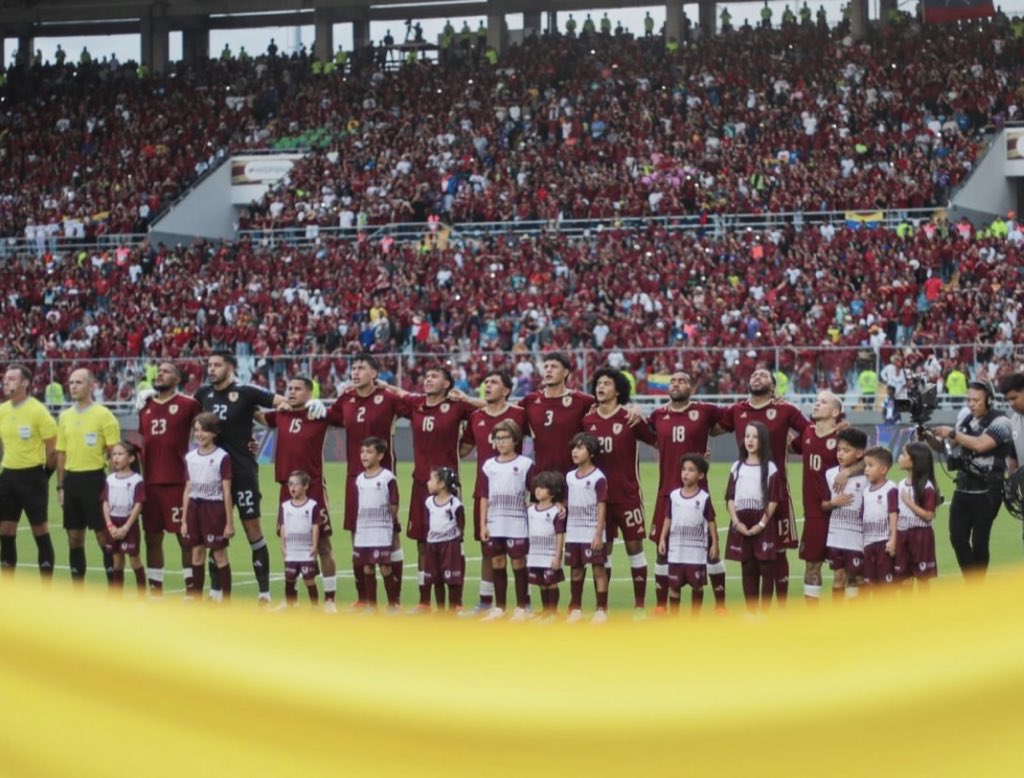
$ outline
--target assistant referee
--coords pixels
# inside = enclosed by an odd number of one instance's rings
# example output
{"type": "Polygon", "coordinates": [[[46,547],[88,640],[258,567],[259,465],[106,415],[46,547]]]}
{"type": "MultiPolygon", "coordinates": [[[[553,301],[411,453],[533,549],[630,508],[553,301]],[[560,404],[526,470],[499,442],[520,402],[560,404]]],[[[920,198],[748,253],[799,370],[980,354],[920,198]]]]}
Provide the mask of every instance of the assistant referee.
{"type": "MultiPolygon", "coordinates": [[[[93,400],[94,378],[88,369],[76,369],[69,376],[68,388],[73,404],[61,413],[58,420],[56,445],[57,457],[58,497],[63,510],[64,527],[68,534],[69,558],[72,581],[79,581],[84,578],[86,571],[85,537],[87,528],[93,530],[102,550],[105,525],[102,510],[102,495],[106,481],[106,455],[121,438],[120,425],[111,411],[103,405],[93,400]]],[[[104,564],[109,580],[113,571],[112,555],[104,551],[104,564]]]]}
{"type": "Polygon", "coordinates": [[[54,551],[48,525],[48,479],[56,460],[55,445],[57,426],[44,405],[29,394],[33,375],[26,366],[16,364],[8,367],[3,378],[4,393],[7,400],[0,405],[0,443],[3,447],[0,475],[0,572],[13,573],[17,565],[16,533],[22,512],[26,513],[38,550],[38,564],[41,576],[53,576],[54,551]]]}

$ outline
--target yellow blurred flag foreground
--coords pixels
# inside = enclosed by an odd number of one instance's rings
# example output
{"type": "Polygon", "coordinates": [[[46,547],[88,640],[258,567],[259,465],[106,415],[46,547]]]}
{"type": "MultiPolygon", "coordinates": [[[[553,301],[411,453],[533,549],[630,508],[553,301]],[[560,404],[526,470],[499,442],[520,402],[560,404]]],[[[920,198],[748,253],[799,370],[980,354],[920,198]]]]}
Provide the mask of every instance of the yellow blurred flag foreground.
{"type": "Polygon", "coordinates": [[[433,618],[329,616],[314,611],[264,612],[242,599],[227,607],[108,598],[55,585],[48,591],[23,575],[19,585],[0,581],[0,776],[246,776],[538,775],[667,776],[684,775],[1017,776],[1024,767],[1024,738],[1018,717],[1024,700],[1024,576],[1000,574],[982,586],[945,582],[927,595],[910,594],[879,602],[858,601],[811,611],[794,602],[790,610],[751,620],[736,609],[729,616],[636,623],[617,613],[607,625],[492,624],[433,618]]]}

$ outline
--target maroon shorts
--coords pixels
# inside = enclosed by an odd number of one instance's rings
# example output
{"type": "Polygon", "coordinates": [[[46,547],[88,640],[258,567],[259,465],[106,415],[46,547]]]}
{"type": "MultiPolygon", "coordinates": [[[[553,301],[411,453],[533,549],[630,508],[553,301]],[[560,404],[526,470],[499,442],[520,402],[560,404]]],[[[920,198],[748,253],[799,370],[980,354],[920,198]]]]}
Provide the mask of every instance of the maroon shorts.
{"type": "Polygon", "coordinates": [[[588,565],[600,565],[602,566],[606,564],[606,554],[604,546],[596,550],[588,543],[569,542],[564,545],[565,564],[571,568],[575,568],[584,567],[588,565]]]}
{"type": "MultiPolygon", "coordinates": [[[[109,553],[134,556],[139,553],[140,543],[139,521],[136,521],[122,540],[115,540],[105,529],[102,535],[104,541],[103,548],[109,553]]],[[[123,527],[127,522],[127,517],[111,517],[112,523],[117,527],[123,527]]]]}
{"type": "Polygon", "coordinates": [[[184,484],[156,484],[145,486],[146,498],[143,504],[142,517],[142,523],[144,530],[148,535],[163,532],[174,534],[180,534],[180,516],[183,503],[184,491],[184,484]]]}
{"type": "MultiPolygon", "coordinates": [[[[314,479],[310,483],[306,493],[309,498],[316,501],[319,508],[319,525],[320,537],[330,537],[333,533],[329,510],[329,503],[325,484],[314,479]]],[[[279,503],[283,503],[292,500],[286,482],[280,485],[279,503]]]]}
{"type": "Polygon", "coordinates": [[[772,525],[776,526],[776,537],[779,550],[800,547],[799,536],[793,513],[792,503],[787,484],[784,489],[783,498],[779,503],[773,517],[772,525]]]}
{"type": "Polygon", "coordinates": [[[528,570],[528,582],[530,585],[545,586],[553,586],[565,580],[564,572],[562,568],[557,569],[536,567],[530,567],[528,570]]]}
{"type": "Polygon", "coordinates": [[[606,510],[606,520],[607,536],[610,541],[618,537],[620,531],[625,541],[642,541],[645,537],[645,520],[642,500],[638,499],[634,501],[619,503],[608,503],[606,510]]]}
{"type": "Polygon", "coordinates": [[[314,580],[319,573],[318,565],[315,559],[314,560],[303,562],[292,562],[286,561],[284,565],[285,571],[285,580],[289,582],[294,582],[300,577],[305,581],[314,580]]]}
{"type": "Polygon", "coordinates": [[[451,585],[462,585],[464,580],[465,560],[462,551],[461,540],[451,540],[435,543],[427,543],[424,570],[427,584],[440,583],[451,585]]]}
{"type": "Polygon", "coordinates": [[[493,537],[483,543],[483,555],[490,557],[502,555],[506,555],[511,559],[521,559],[525,557],[528,551],[528,546],[529,542],[527,538],[517,538],[493,537]]]}
{"type": "Polygon", "coordinates": [[[186,544],[193,546],[202,546],[212,550],[226,548],[228,544],[228,539],[224,537],[227,519],[222,501],[215,501],[190,499],[188,506],[186,544]]]}
{"type": "Polygon", "coordinates": [[[417,541],[425,541],[429,530],[427,513],[425,504],[429,494],[425,484],[413,481],[409,507],[407,531],[407,537],[417,541]]]}
{"type": "Polygon", "coordinates": [[[656,499],[655,508],[653,516],[651,529],[648,538],[658,544],[664,522],[668,515],[668,495],[663,495],[659,493],[656,499]]]}
{"type": "Polygon", "coordinates": [[[934,530],[930,527],[915,527],[897,532],[897,547],[894,568],[894,575],[899,578],[913,577],[922,578],[937,577],[937,567],[934,530]]]}
{"type": "Polygon", "coordinates": [[[389,547],[357,547],[353,549],[353,561],[355,566],[365,566],[390,565],[392,549],[389,547]]]}
{"type": "Polygon", "coordinates": [[[799,558],[809,562],[823,562],[828,558],[826,545],[829,526],[829,517],[806,516],[802,535],[799,542],[799,558]]]}
{"type": "Polygon", "coordinates": [[[769,522],[767,526],[760,534],[750,537],[739,534],[731,525],[727,537],[727,545],[725,557],[727,560],[743,562],[756,560],[763,561],[773,561],[781,549],[778,543],[776,524],[774,520],[769,522]]]}
{"type": "Polygon", "coordinates": [[[863,552],[853,550],[828,547],[828,561],[832,570],[845,570],[850,576],[857,577],[862,577],[863,575],[865,557],[863,552]]]}
{"type": "Polygon", "coordinates": [[[892,583],[894,579],[894,560],[886,550],[886,541],[880,541],[865,545],[864,553],[863,580],[865,584],[885,584],[892,583]]]}
{"type": "Polygon", "coordinates": [[[703,587],[707,580],[707,564],[694,564],[680,563],[680,564],[669,564],[669,583],[671,588],[680,588],[687,585],[695,589],[703,587]]]}

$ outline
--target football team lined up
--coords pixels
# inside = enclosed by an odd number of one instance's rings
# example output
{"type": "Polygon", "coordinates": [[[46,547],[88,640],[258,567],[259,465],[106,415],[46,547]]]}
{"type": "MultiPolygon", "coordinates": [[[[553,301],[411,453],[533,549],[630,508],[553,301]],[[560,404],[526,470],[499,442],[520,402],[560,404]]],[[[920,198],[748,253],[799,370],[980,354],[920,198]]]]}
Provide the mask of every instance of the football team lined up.
{"type": "Polygon", "coordinates": [[[73,581],[85,577],[85,531],[96,533],[111,586],[123,587],[126,563],[131,565],[139,590],[161,594],[164,578],[164,534],[177,537],[187,597],[202,597],[208,570],[212,599],[229,598],[233,580],[227,554],[237,512],[250,547],[260,602],[270,600],[270,553],[260,525],[261,497],[252,440],[255,421],[277,431],[274,476],[280,487],[277,527],[283,555],[286,602],[295,603],[300,576],[315,604],[319,599],[316,578],[322,576],[325,610],[334,611],[338,585],[324,467],[324,443],[330,426],[345,429],[347,471],[343,528],[351,534],[357,608],[376,608],[378,571],[391,609],[400,607],[404,557],[400,544],[399,501],[392,436],[397,418],[409,418],[412,427],[413,477],[406,532],[417,543],[418,612],[448,608],[492,620],[506,616],[510,567],[515,599],[510,620],[526,620],[530,610],[529,586],[537,587],[545,618],[558,614],[559,586],[570,568],[569,621],[581,620],[585,573],[590,567],[596,595],[595,622],[607,619],[613,543],[623,536],[637,616],[645,614],[648,578],[645,537],[656,543],[655,612],[677,612],[685,586],[697,611],[709,580],[717,609],[725,608],[725,558],[741,563],[743,595],[751,609],[787,600],[791,547],[806,561],[804,595],[811,602],[821,597],[823,562],[832,566],[834,597],[854,596],[860,585],[929,578],[936,574],[933,520],[938,499],[930,448],[910,442],[897,458],[908,477],[898,485],[888,479],[894,456],[842,421],[842,402],[831,392],[820,393],[808,420],[795,406],[776,397],[772,373],[759,369],[749,379],[749,397],[728,407],[693,401],[691,377],[681,370],[671,376],[668,402],[644,419],[630,403],[630,384],[622,373],[607,367],[595,372],[589,394],[568,387],[573,363],[563,352],[543,356],[543,388],[511,404],[512,377],[497,369],[484,377],[482,400],[454,391],[451,373],[441,365],[426,371],[421,395],[379,383],[377,362],[368,354],[353,359],[350,386],[329,409],[312,397],[312,382],[301,375],[288,381],[285,397],[237,382],[235,355],[218,351],[207,360],[208,383],[192,399],[179,391],[182,375],[171,361],[160,364],[152,395],[139,398],[140,448],[122,440],[116,416],[92,398],[92,375],[76,369],[68,381],[73,404],[54,422],[42,404],[28,394],[32,374],[15,364],[4,373],[5,402],[0,407],[0,437],[4,450],[0,480],[0,567],[9,574],[17,567],[16,531],[22,511],[28,516],[44,577],[54,574],[54,554],[47,523],[49,476],[56,473],[73,581]],[[471,524],[481,552],[479,603],[463,612],[465,509],[460,498],[459,461],[476,450],[477,468],[471,524]],[[723,555],[707,478],[709,437],[733,432],[739,449],[724,497],[729,524],[723,555]],[[660,462],[656,508],[648,535],[638,472],[640,443],[656,448],[660,462]],[[786,476],[788,450],[802,454],[805,525],[799,545],[786,476]],[[534,460],[522,455],[523,436],[534,438],[534,460]]]}

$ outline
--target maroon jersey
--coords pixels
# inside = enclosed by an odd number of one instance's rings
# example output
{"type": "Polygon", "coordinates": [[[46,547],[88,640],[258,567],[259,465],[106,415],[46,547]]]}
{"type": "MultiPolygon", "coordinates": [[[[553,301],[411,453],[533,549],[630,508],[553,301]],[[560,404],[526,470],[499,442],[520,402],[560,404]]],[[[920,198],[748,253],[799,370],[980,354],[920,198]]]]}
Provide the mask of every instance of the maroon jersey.
{"type": "MultiPolygon", "coordinates": [[[[703,456],[707,450],[710,432],[720,418],[722,410],[718,405],[690,401],[683,410],[674,410],[668,404],[653,411],[647,422],[655,434],[659,457],[659,476],[658,497],[663,498],[682,485],[680,478],[680,459],[687,454],[698,454],[703,456]]],[[[707,488],[706,478],[702,478],[702,488],[707,488]]]]}
{"type": "Polygon", "coordinates": [[[537,472],[554,471],[566,474],[576,468],[571,457],[570,442],[575,435],[583,430],[583,419],[595,403],[594,396],[570,389],[562,397],[546,398],[542,390],[529,394],[521,401],[534,442],[534,454],[537,472]]]}
{"type": "Polygon", "coordinates": [[[610,504],[635,502],[641,499],[638,468],[638,441],[653,446],[657,443],[655,434],[646,423],[641,422],[632,427],[628,424],[628,413],[621,405],[610,417],[604,417],[596,409],[586,414],[583,420],[584,430],[597,438],[600,444],[601,452],[595,464],[604,472],[608,482],[608,500],[610,504]]]}
{"type": "MultiPolygon", "coordinates": [[[[523,408],[515,405],[508,405],[502,413],[495,415],[488,414],[486,409],[478,409],[472,412],[462,437],[462,443],[475,446],[477,453],[477,471],[473,497],[487,497],[486,482],[482,474],[482,467],[485,462],[497,454],[491,438],[494,426],[501,421],[510,419],[525,430],[526,416],[523,408]]],[[[517,447],[517,453],[521,453],[521,447],[517,447]]]]}
{"type": "Polygon", "coordinates": [[[282,484],[286,483],[292,471],[301,470],[307,473],[313,483],[323,483],[323,453],[326,436],[330,423],[327,418],[316,420],[309,419],[307,410],[303,409],[285,410],[265,413],[265,418],[267,426],[277,431],[275,458],[275,480],[282,484]]]}
{"type": "Polygon", "coordinates": [[[792,441],[793,450],[802,455],[803,467],[802,496],[805,517],[827,518],[828,512],[821,509],[821,504],[830,499],[831,493],[825,477],[826,472],[833,467],[838,466],[837,453],[837,439],[838,431],[834,430],[825,436],[819,436],[813,424],[809,424],[801,435],[792,441]]]}
{"type": "Polygon", "coordinates": [[[370,395],[363,397],[353,391],[345,393],[332,405],[326,418],[330,425],[345,427],[346,433],[347,478],[352,479],[364,471],[359,456],[363,440],[372,436],[380,437],[388,443],[389,449],[382,466],[393,472],[395,468],[393,437],[394,423],[401,405],[401,400],[394,394],[382,388],[376,388],[370,395]]]}
{"type": "Polygon", "coordinates": [[[202,411],[201,403],[190,397],[179,393],[164,402],[154,397],[149,400],[139,415],[139,430],[142,437],[141,455],[145,482],[150,485],[183,485],[188,479],[185,464],[185,457],[189,450],[194,420],[202,411]]]}
{"type": "Polygon", "coordinates": [[[468,422],[475,408],[465,402],[446,399],[436,405],[429,405],[424,395],[410,394],[405,397],[399,410],[400,415],[409,418],[411,423],[414,464],[413,471],[413,480],[422,483],[427,483],[432,468],[444,466],[458,471],[459,461],[458,453],[462,423],[468,422]]]}

